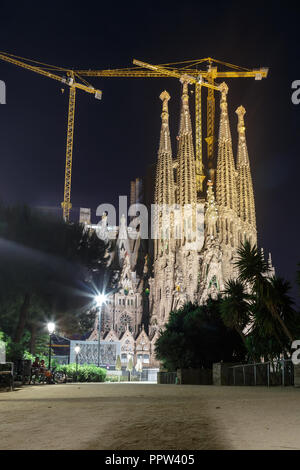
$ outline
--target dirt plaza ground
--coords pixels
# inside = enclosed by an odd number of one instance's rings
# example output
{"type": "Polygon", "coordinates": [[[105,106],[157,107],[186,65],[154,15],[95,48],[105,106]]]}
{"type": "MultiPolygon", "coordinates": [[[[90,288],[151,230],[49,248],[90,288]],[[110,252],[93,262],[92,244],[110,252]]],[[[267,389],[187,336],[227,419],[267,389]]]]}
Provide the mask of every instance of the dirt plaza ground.
{"type": "Polygon", "coordinates": [[[80,449],[147,450],[244,449],[300,449],[300,388],[230,387],[175,385],[161,385],[145,383],[104,383],[102,384],[74,384],[25,386],[13,392],[0,392],[0,449],[80,449]]]}

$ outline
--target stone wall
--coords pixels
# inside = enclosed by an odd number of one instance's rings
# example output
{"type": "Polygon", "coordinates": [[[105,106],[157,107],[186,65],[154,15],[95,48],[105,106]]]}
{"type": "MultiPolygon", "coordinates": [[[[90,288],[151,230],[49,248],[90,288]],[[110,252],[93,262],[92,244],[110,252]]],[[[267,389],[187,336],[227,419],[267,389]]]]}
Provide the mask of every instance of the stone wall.
{"type": "Polygon", "coordinates": [[[211,385],[212,383],[212,370],[206,369],[178,369],[177,372],[178,381],[180,384],[201,385],[211,385]]]}
{"type": "Polygon", "coordinates": [[[172,372],[161,371],[157,372],[157,384],[175,384],[176,382],[177,375],[176,372],[172,372]]]}
{"type": "Polygon", "coordinates": [[[229,367],[233,365],[232,363],[225,363],[219,362],[221,363],[215,363],[213,364],[212,377],[213,378],[212,383],[215,385],[230,385],[230,372],[229,367]]]}
{"type": "Polygon", "coordinates": [[[157,377],[157,384],[184,384],[189,385],[212,385],[212,370],[206,369],[178,369],[177,372],[170,372],[162,371],[158,372],[157,377]]]}

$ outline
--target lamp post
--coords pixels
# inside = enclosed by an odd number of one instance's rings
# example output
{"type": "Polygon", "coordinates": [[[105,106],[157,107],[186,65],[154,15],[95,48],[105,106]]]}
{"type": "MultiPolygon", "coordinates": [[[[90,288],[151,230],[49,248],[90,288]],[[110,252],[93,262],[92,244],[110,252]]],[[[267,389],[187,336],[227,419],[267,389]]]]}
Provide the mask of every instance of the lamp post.
{"type": "Polygon", "coordinates": [[[95,297],[96,304],[98,308],[98,367],[100,367],[100,343],[101,325],[101,321],[102,305],[105,303],[106,299],[106,295],[104,294],[100,294],[96,296],[95,297]]]}
{"type": "Polygon", "coordinates": [[[74,349],[76,354],[76,383],[78,380],[78,357],[80,350],[80,346],[77,344],[74,349]]]}
{"type": "Polygon", "coordinates": [[[55,324],[52,322],[48,322],[47,326],[49,334],[49,367],[49,371],[51,368],[51,343],[52,335],[55,329],[55,324]]]}

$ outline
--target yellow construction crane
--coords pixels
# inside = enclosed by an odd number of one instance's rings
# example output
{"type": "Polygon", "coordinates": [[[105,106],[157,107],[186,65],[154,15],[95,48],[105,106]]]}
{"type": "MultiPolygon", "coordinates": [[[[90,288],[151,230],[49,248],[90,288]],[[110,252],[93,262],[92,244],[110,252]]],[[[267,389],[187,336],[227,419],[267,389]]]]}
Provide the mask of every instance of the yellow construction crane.
{"type": "Polygon", "coordinates": [[[195,133],[196,167],[197,191],[201,194],[203,187],[203,182],[205,178],[202,159],[202,125],[201,96],[202,86],[208,87],[207,104],[207,135],[205,139],[207,146],[207,151],[208,167],[211,179],[214,179],[213,157],[214,141],[215,104],[214,91],[218,88],[213,85],[215,85],[215,79],[240,78],[247,78],[252,77],[256,80],[260,80],[267,77],[268,69],[266,68],[249,69],[224,62],[209,57],[201,59],[155,65],[151,65],[138,61],[134,61],[135,67],[120,69],[92,70],[76,70],[80,76],[99,77],[115,77],[148,78],[179,77],[186,74],[194,78],[195,90],[195,133]],[[205,69],[201,68],[205,65],[205,69]]]}
{"type": "Polygon", "coordinates": [[[58,81],[68,86],[69,86],[69,95],[68,118],[67,132],[66,153],[65,173],[64,192],[64,198],[61,204],[65,221],[69,221],[70,211],[72,207],[71,200],[71,186],[72,166],[73,144],[76,94],[76,89],[82,90],[88,93],[94,94],[95,98],[101,99],[102,95],[101,91],[96,89],[92,86],[84,79],[82,78],[74,70],[54,66],[16,56],[14,55],[1,52],[0,55],[0,59],[26,69],[30,70],[39,74],[58,81]],[[81,82],[75,80],[79,79],[81,82]]]}
{"type": "MultiPolygon", "coordinates": [[[[162,66],[153,65],[134,59],[133,62],[137,66],[155,71],[170,77],[180,78],[183,76],[187,77],[190,83],[195,84],[196,102],[195,100],[196,107],[195,111],[196,119],[195,130],[196,128],[196,159],[195,163],[196,177],[196,186],[198,195],[203,189],[203,182],[205,178],[203,167],[202,156],[201,129],[202,131],[201,118],[201,87],[204,86],[208,88],[208,93],[213,95],[215,90],[219,90],[219,86],[215,85],[213,81],[208,82],[204,81],[203,76],[199,74],[195,77],[187,71],[184,74],[177,70],[170,70],[162,66]]],[[[214,175],[209,176],[214,180],[214,175]]]]}

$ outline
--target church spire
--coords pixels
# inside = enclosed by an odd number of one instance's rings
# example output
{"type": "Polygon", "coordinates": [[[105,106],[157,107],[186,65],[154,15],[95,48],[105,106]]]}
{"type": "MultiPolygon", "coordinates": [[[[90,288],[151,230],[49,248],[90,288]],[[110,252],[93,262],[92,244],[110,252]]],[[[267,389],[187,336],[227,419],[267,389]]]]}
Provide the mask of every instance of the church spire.
{"type": "Polygon", "coordinates": [[[237,201],[236,178],[236,173],[234,160],[233,156],[231,135],[229,121],[227,100],[228,86],[224,81],[220,86],[221,96],[221,100],[220,104],[221,112],[219,134],[218,153],[216,189],[217,201],[219,205],[237,212],[237,201]]]}
{"type": "Polygon", "coordinates": [[[219,131],[218,152],[216,188],[216,196],[219,209],[219,238],[221,243],[231,249],[236,247],[238,238],[237,215],[237,199],[236,176],[236,170],[233,156],[231,135],[229,121],[227,100],[228,86],[224,82],[220,85],[221,97],[220,106],[221,110],[219,131]]]}
{"type": "Polygon", "coordinates": [[[256,229],[256,225],[255,208],[253,188],[250,168],[248,152],[246,143],[245,132],[244,116],[246,112],[244,106],[240,106],[236,109],[236,113],[238,116],[238,143],[237,166],[237,173],[238,171],[237,180],[238,202],[238,214],[243,222],[250,224],[255,231],[256,229]]]}
{"type": "Polygon", "coordinates": [[[162,103],[162,112],[161,117],[162,121],[157,165],[156,169],[155,192],[155,204],[156,206],[154,219],[156,235],[157,238],[155,242],[155,255],[156,257],[163,252],[166,246],[168,246],[168,241],[164,241],[165,238],[169,238],[171,232],[170,221],[170,214],[168,209],[175,204],[175,192],[172,154],[170,137],[169,124],[168,103],[170,96],[167,91],[163,91],[160,96],[162,103]]]}
{"type": "Polygon", "coordinates": [[[177,202],[182,205],[187,204],[193,204],[197,202],[196,193],[196,187],[195,164],[191,120],[189,106],[188,85],[189,81],[188,77],[185,75],[180,78],[183,85],[182,90],[182,99],[180,119],[180,124],[178,140],[178,182],[179,186],[178,191],[178,198],[177,202]]]}
{"type": "Polygon", "coordinates": [[[217,232],[218,210],[217,205],[215,199],[213,188],[213,183],[209,180],[207,184],[207,196],[205,206],[206,206],[205,217],[206,242],[206,243],[210,243],[212,239],[217,238],[217,232]]]}
{"type": "Polygon", "coordinates": [[[155,198],[155,202],[157,205],[168,204],[173,205],[175,202],[174,181],[173,174],[173,166],[171,144],[170,137],[169,124],[168,103],[170,96],[167,91],[163,91],[160,96],[163,103],[161,117],[162,121],[157,165],[156,172],[155,198]]]}

